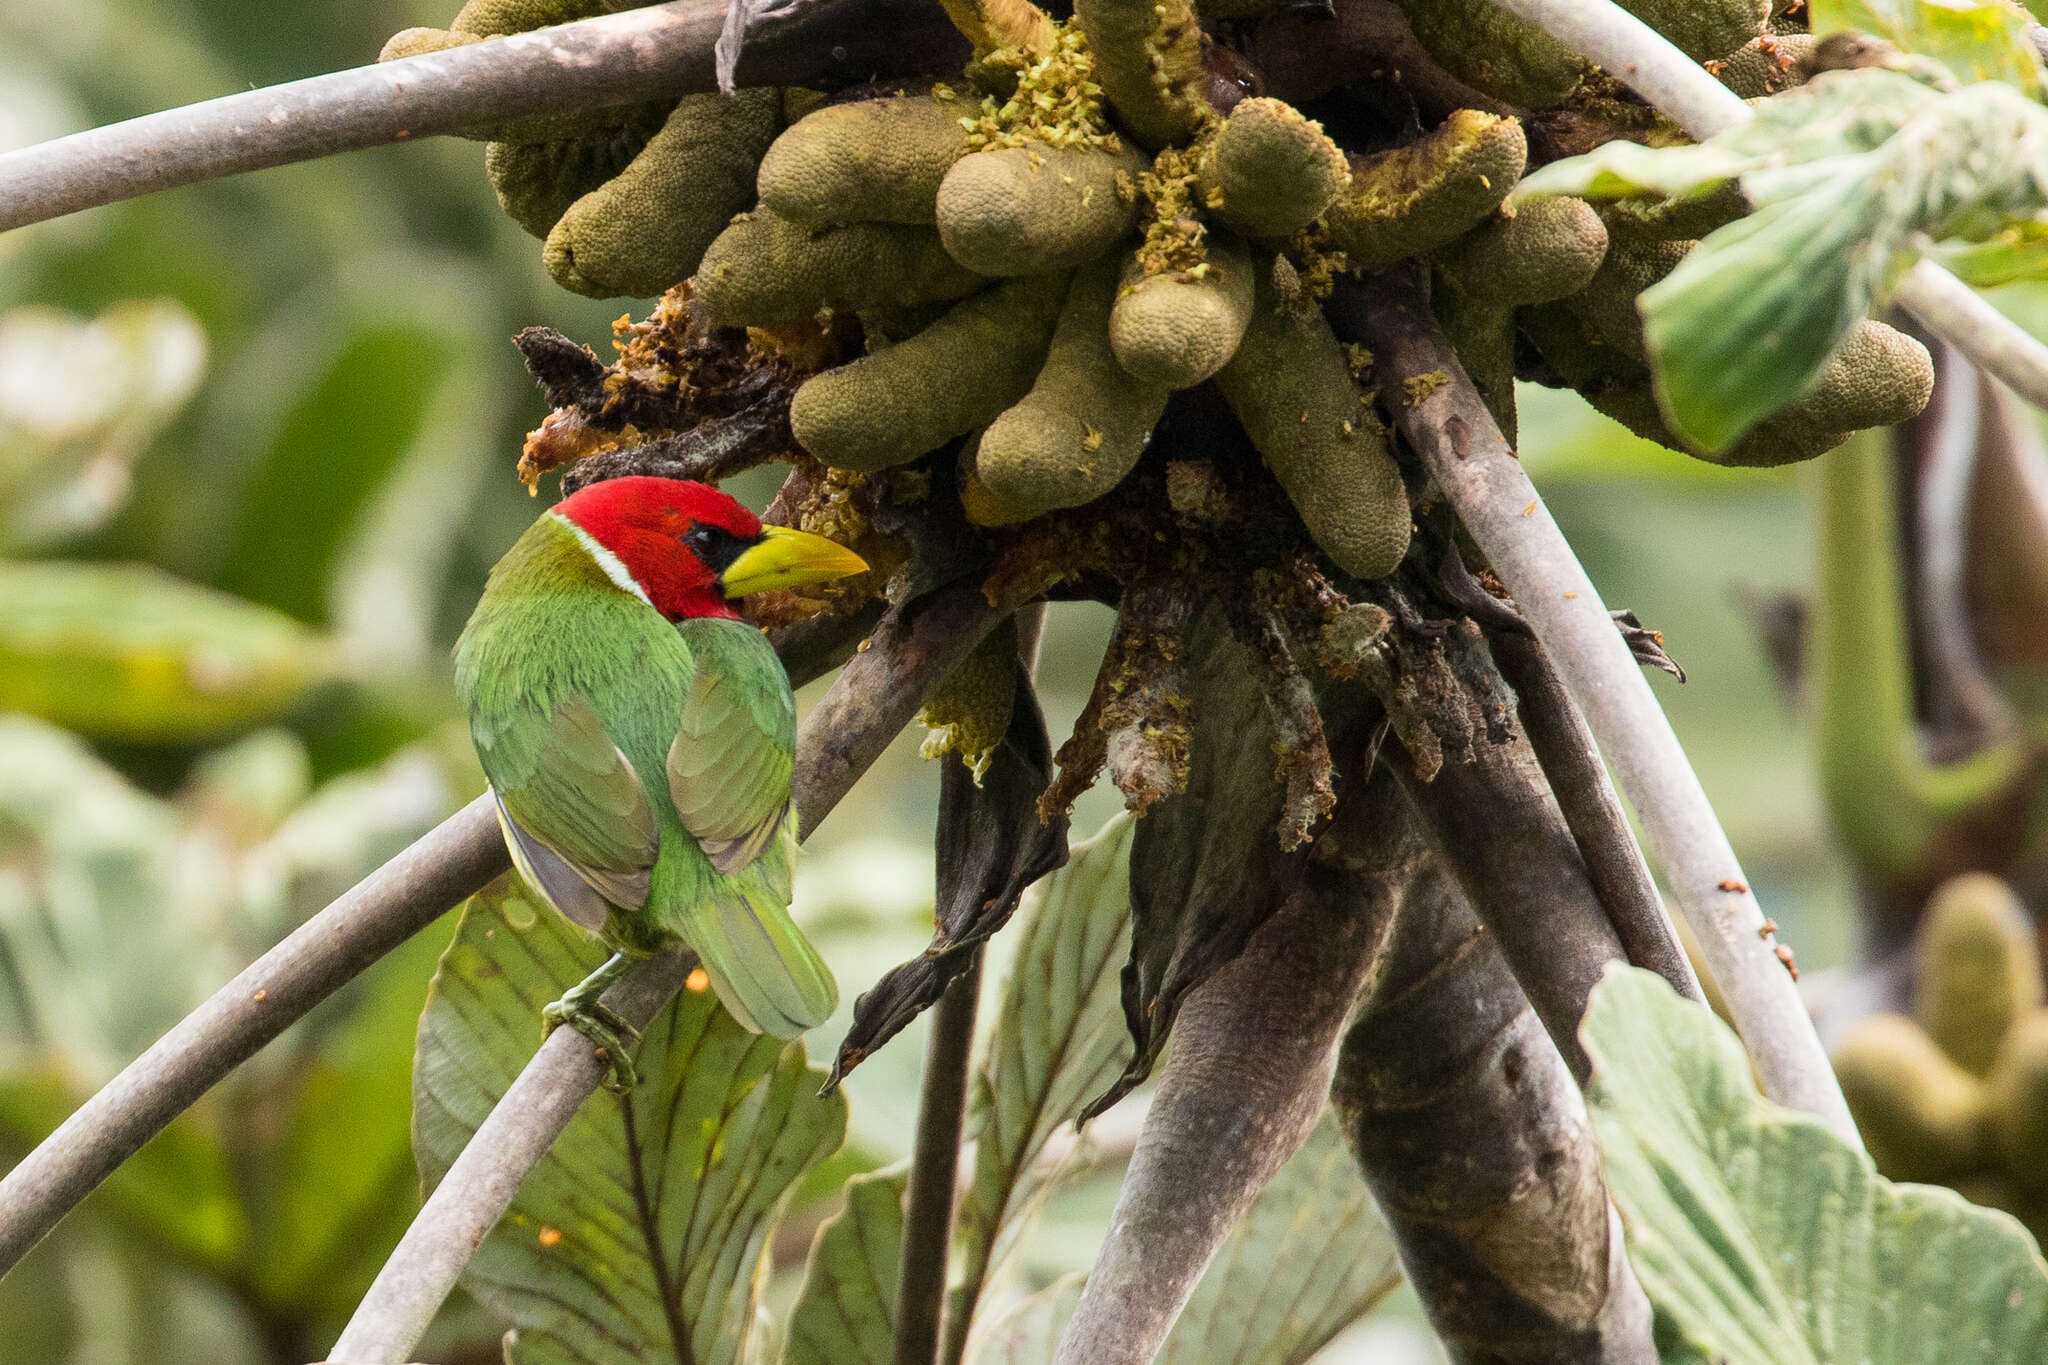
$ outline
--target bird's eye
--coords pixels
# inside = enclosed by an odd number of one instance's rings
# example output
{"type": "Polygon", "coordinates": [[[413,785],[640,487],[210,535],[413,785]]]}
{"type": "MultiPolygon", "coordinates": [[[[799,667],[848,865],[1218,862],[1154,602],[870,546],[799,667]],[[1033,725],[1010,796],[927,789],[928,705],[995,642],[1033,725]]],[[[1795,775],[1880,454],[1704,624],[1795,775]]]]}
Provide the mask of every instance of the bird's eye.
{"type": "Polygon", "coordinates": [[[707,559],[715,547],[718,539],[717,534],[712,528],[699,524],[693,526],[682,538],[685,545],[700,558],[707,559]]]}

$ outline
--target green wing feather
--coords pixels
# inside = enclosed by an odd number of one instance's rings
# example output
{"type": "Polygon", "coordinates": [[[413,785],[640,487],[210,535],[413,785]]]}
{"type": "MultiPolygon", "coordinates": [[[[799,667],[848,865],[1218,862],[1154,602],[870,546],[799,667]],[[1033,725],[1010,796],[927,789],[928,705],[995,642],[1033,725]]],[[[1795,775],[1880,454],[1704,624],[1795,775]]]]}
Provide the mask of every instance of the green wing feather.
{"type": "Polygon", "coordinates": [[[657,818],[641,780],[585,697],[572,694],[549,715],[515,714],[497,736],[484,765],[509,819],[568,863],[577,875],[611,903],[631,909],[644,905],[658,849],[657,818]]]}
{"type": "Polygon", "coordinates": [[[685,899],[683,936],[698,951],[729,1009],[748,1026],[784,1037],[824,1022],[836,1003],[836,986],[828,969],[787,913],[795,854],[795,819],[789,796],[795,738],[795,707],[785,672],[763,635],[737,622],[684,621],[678,631],[698,663],[665,762],[670,801],[709,865],[703,894],[685,899]]]}

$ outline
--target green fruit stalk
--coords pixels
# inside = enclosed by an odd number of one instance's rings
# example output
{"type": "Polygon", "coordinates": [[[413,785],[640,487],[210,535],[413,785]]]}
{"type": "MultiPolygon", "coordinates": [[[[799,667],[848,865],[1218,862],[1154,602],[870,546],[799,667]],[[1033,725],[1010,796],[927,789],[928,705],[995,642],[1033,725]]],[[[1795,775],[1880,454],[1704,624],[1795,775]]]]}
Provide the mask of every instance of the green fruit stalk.
{"type": "Polygon", "coordinates": [[[1574,51],[1535,25],[1486,0],[1400,0],[1416,38],[1436,61],[1458,78],[1482,92],[1517,107],[1534,110],[1552,107],[1573,94],[1594,69],[1574,51]]]}
{"type": "Polygon", "coordinates": [[[791,222],[813,227],[868,221],[935,225],[938,189],[947,172],[969,149],[968,132],[961,121],[978,115],[980,105],[947,89],[926,94],[890,96],[825,106],[791,126],[776,139],[760,162],[757,184],[761,205],[791,222]]]}
{"type": "Polygon", "coordinates": [[[1350,371],[1344,351],[1317,308],[1284,299],[1262,275],[1250,323],[1233,359],[1216,377],[1223,394],[1319,546],[1339,568],[1359,579],[1391,574],[1406,553],[1411,527],[1406,491],[1379,424],[1350,371]]]}
{"type": "Polygon", "coordinates": [[[858,223],[823,229],[805,228],[764,209],[734,219],[706,251],[696,274],[696,295],[718,325],[766,326],[810,317],[823,307],[846,311],[964,297],[987,284],[987,279],[954,261],[931,229],[902,224],[858,223]]]}
{"type": "Polygon", "coordinates": [[[1202,93],[1208,78],[1203,59],[1203,36],[1188,0],[1076,0],[1075,14],[1095,62],[1097,80],[1123,126],[1142,144],[1152,149],[1189,140],[1216,115],[1202,93]]]}
{"type": "Polygon", "coordinates": [[[1108,342],[1118,364],[1134,379],[1166,389],[1190,388],[1214,375],[1233,357],[1249,321],[1254,297],[1254,267],[1249,254],[1211,234],[1206,241],[1206,259],[1195,267],[1150,274],[1135,256],[1125,265],[1120,289],[1108,321],[1108,342]]]}
{"type": "Polygon", "coordinates": [[[1067,271],[1102,254],[1133,228],[1137,209],[1137,177],[1144,172],[1148,159],[1123,145],[1033,145],[993,147],[962,158],[951,167],[937,191],[936,216],[938,231],[946,250],[964,267],[985,275],[1006,276],[1067,271]]]}
{"type": "Polygon", "coordinates": [[[1042,363],[1067,290],[1064,276],[1030,276],[1008,280],[959,304],[931,326],[899,342],[804,382],[791,403],[790,422],[798,442],[830,466],[869,472],[903,463],[993,420],[1027,393],[1042,363]]]}
{"type": "Polygon", "coordinates": [[[982,485],[1010,521],[1028,519],[1054,509],[1085,504],[1113,489],[1138,462],[1165,407],[1168,389],[1136,379],[1118,364],[1109,345],[1109,319],[1120,281],[1116,259],[1102,256],[1077,273],[1069,289],[1044,365],[1027,395],[995,419],[980,438],[973,465],[982,485]]]}
{"type": "Polygon", "coordinates": [[[1895,1180],[1940,1181],[1974,1170],[1987,1155],[1990,1135],[1985,1085],[1952,1062],[1918,1026],[1899,1014],[1876,1014],[1860,1019],[1838,1043],[1833,1056],[1836,1072],[1868,1149],[1880,1170],[1895,1180]]]}
{"type": "Polygon", "coordinates": [[[1974,1075],[1987,1076],[1998,1056],[2001,1043],[2018,1018],[2043,1006],[2043,985],[2037,940],[2022,906],[2004,882],[1992,875],[1977,873],[1954,877],[1935,892],[1917,933],[1918,983],[1915,1013],[1921,1025],[1952,1060],[1974,1075]]]}
{"type": "Polygon", "coordinates": [[[1345,157],[1317,125],[1282,100],[1255,97],[1238,103],[1203,149],[1197,166],[1197,200],[1217,219],[1247,237],[1287,237],[1321,216],[1350,185],[1350,171],[1345,157]]]}
{"type": "Polygon", "coordinates": [[[556,282],[574,292],[595,297],[656,296],[692,274],[729,219],[753,200],[756,167],[779,129],[782,99],[775,89],[754,89],[734,93],[693,95],[680,100],[662,128],[622,172],[571,204],[548,234],[542,256],[556,282]]]}
{"type": "Polygon", "coordinates": [[[1460,109],[1429,135],[1411,145],[1352,161],[1352,188],[1331,207],[1326,218],[1331,245],[1343,252],[1352,267],[1375,268],[1442,247],[1485,221],[1505,201],[1526,164],[1527,144],[1518,121],[1478,111],[1460,109]]]}

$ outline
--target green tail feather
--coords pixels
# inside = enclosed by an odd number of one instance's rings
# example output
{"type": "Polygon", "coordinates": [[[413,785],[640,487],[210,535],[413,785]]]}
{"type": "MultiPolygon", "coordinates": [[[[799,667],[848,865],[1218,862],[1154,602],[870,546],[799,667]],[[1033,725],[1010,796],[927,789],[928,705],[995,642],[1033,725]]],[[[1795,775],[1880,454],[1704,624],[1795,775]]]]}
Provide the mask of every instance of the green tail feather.
{"type": "Polygon", "coordinates": [[[748,888],[732,887],[694,902],[683,915],[682,937],[698,954],[723,1004],[746,1028],[784,1038],[793,1037],[826,1021],[837,1003],[837,987],[830,970],[783,907],[767,895],[748,888]]]}

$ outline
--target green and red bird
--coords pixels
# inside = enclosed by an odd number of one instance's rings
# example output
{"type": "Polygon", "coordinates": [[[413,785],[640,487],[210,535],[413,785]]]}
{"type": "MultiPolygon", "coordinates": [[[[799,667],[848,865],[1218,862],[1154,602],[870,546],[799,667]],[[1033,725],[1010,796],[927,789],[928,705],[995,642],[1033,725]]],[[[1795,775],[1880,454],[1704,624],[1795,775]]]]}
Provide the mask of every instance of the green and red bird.
{"type": "Polygon", "coordinates": [[[619,1087],[632,1084],[632,1067],[621,1037],[631,1031],[596,999],[631,959],[679,938],[697,953],[724,1005],[747,1027],[786,1038],[824,1021],[837,1001],[833,976],[789,916],[796,822],[790,799],[796,709],[787,675],[763,633],[741,620],[732,600],[750,593],[841,577],[867,568],[854,553],[819,535],[763,524],[733,498],[699,482],[630,476],[590,484],[545,512],[496,566],[456,649],[456,682],[514,862],[537,895],[615,950],[611,960],[544,1012],[549,1026],[567,1022],[605,1048],[619,1087]]]}

